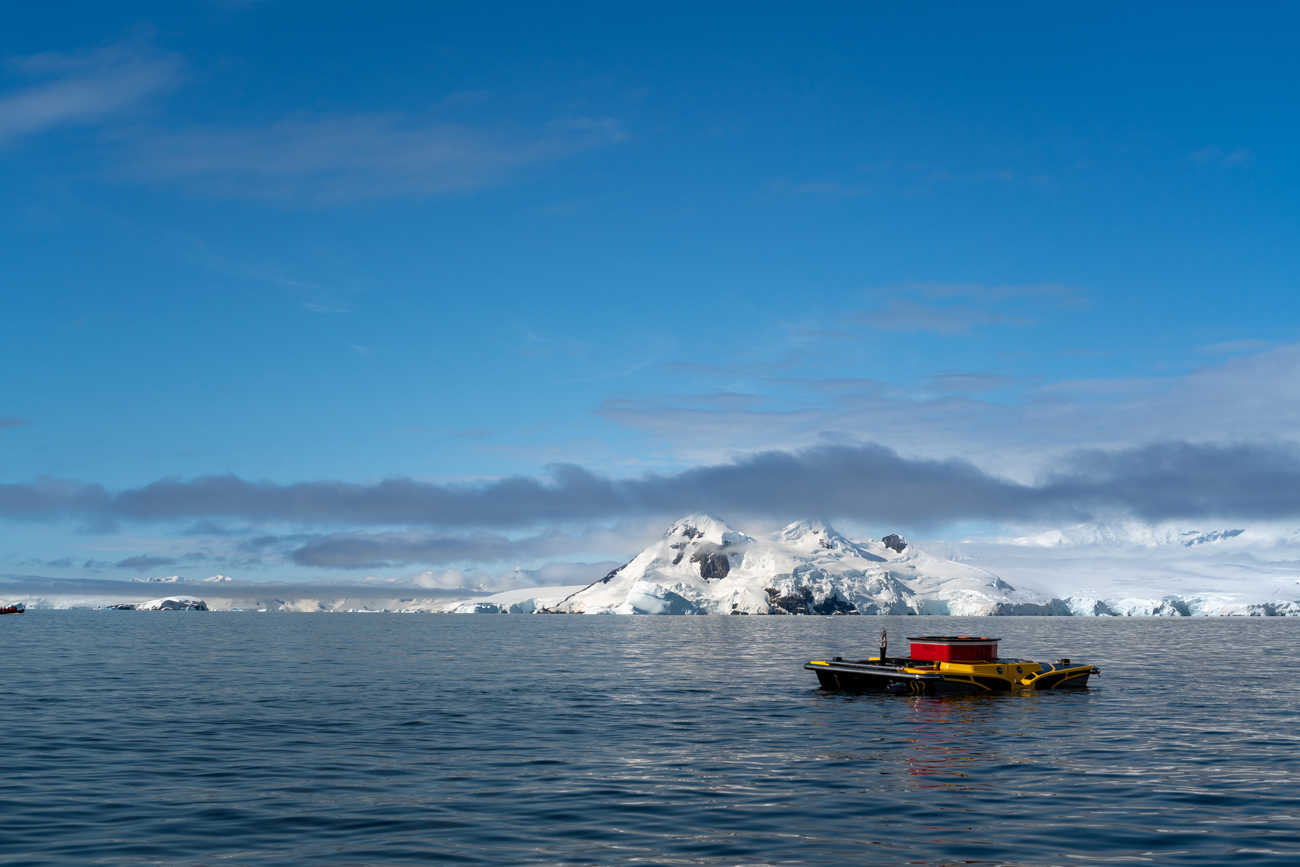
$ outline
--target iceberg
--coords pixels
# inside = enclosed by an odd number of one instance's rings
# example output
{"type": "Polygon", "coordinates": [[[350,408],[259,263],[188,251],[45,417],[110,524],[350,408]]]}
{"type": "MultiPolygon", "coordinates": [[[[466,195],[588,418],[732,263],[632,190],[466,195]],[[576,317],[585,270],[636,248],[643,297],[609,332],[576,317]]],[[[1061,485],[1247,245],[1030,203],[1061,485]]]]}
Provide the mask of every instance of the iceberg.
{"type": "Polygon", "coordinates": [[[457,601],[442,606],[441,611],[445,613],[468,614],[489,614],[501,613],[524,614],[541,613],[570,595],[584,588],[587,585],[574,585],[524,588],[512,590],[474,599],[457,601]]]}
{"type": "Polygon", "coordinates": [[[205,602],[201,599],[182,597],[165,597],[136,604],[133,610],[150,611],[164,610],[168,611],[177,610],[188,610],[205,611],[209,610],[205,602]]]}

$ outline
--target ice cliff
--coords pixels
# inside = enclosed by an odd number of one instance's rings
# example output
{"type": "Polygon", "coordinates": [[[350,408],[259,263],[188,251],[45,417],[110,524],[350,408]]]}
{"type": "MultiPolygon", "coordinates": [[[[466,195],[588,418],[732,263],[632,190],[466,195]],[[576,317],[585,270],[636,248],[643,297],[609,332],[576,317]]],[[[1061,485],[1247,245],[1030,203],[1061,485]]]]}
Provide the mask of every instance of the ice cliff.
{"type": "Polygon", "coordinates": [[[165,597],[136,604],[133,610],[190,610],[207,611],[208,607],[202,599],[186,597],[165,597]]]}

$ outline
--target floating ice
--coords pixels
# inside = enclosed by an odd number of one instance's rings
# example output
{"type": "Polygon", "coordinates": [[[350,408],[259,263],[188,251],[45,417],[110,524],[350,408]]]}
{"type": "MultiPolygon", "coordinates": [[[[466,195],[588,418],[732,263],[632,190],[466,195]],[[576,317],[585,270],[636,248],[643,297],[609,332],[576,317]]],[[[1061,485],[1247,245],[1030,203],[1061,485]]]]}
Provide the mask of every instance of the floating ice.
{"type": "Polygon", "coordinates": [[[168,597],[135,604],[135,610],[147,611],[152,610],[188,610],[207,611],[209,606],[201,599],[182,597],[168,597]]]}

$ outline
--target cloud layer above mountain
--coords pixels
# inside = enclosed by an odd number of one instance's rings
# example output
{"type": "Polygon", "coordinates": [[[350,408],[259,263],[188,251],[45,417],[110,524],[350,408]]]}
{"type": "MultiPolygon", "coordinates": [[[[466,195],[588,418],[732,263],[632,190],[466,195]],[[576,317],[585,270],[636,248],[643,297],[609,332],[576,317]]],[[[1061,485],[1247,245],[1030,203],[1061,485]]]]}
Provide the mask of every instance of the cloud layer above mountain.
{"type": "MultiPolygon", "coordinates": [[[[547,478],[513,477],[475,484],[445,484],[395,477],[371,484],[321,481],[283,485],[225,476],[164,480],[114,493],[99,485],[49,478],[27,483],[0,485],[0,515],[19,520],[81,520],[101,523],[224,519],[305,526],[490,528],[515,529],[703,511],[779,519],[814,515],[829,519],[882,520],[919,527],[971,520],[1016,522],[1077,521],[1124,514],[1147,520],[1213,518],[1268,519],[1300,516],[1300,449],[1289,443],[1202,444],[1167,442],[1114,451],[1074,451],[1045,472],[1037,483],[1025,484],[991,475],[966,460],[911,458],[875,444],[825,446],[796,452],[772,451],[676,473],[623,478],[599,475],[575,465],[553,465],[547,478]]],[[[300,557],[327,562],[329,546],[322,543],[300,557]]],[[[387,544],[437,546],[437,542],[393,538],[387,544]]]]}

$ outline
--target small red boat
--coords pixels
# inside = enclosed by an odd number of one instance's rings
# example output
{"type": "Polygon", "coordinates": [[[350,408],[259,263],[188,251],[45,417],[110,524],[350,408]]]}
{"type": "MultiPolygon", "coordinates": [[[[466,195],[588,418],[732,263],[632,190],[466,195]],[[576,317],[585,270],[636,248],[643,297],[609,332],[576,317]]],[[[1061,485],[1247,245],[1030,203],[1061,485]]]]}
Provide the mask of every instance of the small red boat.
{"type": "Polygon", "coordinates": [[[25,610],[25,606],[21,603],[1,608],[0,609],[0,615],[5,614],[23,614],[25,610]]]}

